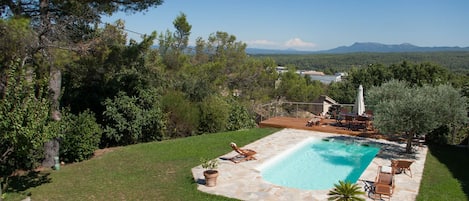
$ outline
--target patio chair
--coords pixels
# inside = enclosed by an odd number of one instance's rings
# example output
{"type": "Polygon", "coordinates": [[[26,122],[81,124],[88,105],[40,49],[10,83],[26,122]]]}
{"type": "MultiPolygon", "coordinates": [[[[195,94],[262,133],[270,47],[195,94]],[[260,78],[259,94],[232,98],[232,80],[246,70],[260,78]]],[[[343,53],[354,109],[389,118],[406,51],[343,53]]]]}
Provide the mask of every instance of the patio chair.
{"type": "Polygon", "coordinates": [[[360,128],[363,128],[365,132],[368,130],[369,118],[366,116],[358,115],[355,120],[357,121],[358,126],[360,126],[360,128]]]}
{"type": "Polygon", "coordinates": [[[344,119],[345,119],[347,125],[347,129],[350,130],[358,130],[358,125],[359,127],[358,120],[357,122],[355,116],[349,115],[344,115],[344,119]]]}
{"type": "Polygon", "coordinates": [[[344,120],[344,119],[339,110],[337,110],[333,112],[332,118],[335,119],[337,125],[341,126],[342,124],[342,120],[344,120]]]}
{"type": "Polygon", "coordinates": [[[380,200],[381,199],[383,195],[388,197],[390,201],[390,199],[394,191],[395,186],[393,185],[395,184],[394,179],[394,175],[392,171],[382,171],[385,169],[381,166],[379,166],[378,171],[378,173],[375,180],[373,190],[375,195],[379,195],[380,200]]]}
{"type": "Polygon", "coordinates": [[[410,174],[410,177],[412,177],[412,174],[410,166],[415,161],[411,160],[408,160],[401,159],[397,160],[391,160],[391,166],[393,169],[393,173],[402,173],[402,172],[406,173],[406,170],[408,170],[410,174]]]}
{"type": "Polygon", "coordinates": [[[423,148],[426,141],[425,140],[425,135],[417,135],[419,136],[414,136],[412,139],[412,144],[417,150],[423,148]]]}
{"type": "Polygon", "coordinates": [[[230,160],[235,163],[238,163],[242,161],[255,160],[257,159],[254,156],[257,152],[253,150],[249,149],[241,149],[233,142],[231,142],[230,145],[234,151],[235,151],[239,154],[236,156],[231,158],[230,160]]]}

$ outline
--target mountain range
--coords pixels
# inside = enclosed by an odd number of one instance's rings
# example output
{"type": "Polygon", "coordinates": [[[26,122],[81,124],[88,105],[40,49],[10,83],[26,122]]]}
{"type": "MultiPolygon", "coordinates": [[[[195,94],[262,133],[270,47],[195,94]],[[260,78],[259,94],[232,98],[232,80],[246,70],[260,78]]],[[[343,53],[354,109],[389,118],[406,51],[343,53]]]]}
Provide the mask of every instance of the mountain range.
{"type": "Polygon", "coordinates": [[[413,45],[408,43],[396,44],[386,44],[371,42],[357,42],[349,46],[342,46],[328,50],[316,51],[303,51],[291,49],[281,50],[266,49],[252,48],[247,48],[246,51],[249,54],[338,54],[349,53],[370,52],[381,53],[404,52],[433,52],[456,51],[469,51],[469,47],[422,47],[413,45]]]}

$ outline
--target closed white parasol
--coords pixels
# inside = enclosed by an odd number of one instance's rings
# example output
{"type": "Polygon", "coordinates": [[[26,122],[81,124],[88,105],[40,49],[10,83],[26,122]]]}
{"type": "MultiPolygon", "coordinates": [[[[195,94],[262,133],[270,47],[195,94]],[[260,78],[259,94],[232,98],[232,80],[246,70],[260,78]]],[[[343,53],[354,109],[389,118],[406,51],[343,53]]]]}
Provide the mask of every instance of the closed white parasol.
{"type": "Polygon", "coordinates": [[[363,115],[363,114],[365,111],[365,105],[364,100],[363,89],[362,85],[359,85],[358,91],[354,106],[353,108],[353,112],[359,115],[363,115]]]}

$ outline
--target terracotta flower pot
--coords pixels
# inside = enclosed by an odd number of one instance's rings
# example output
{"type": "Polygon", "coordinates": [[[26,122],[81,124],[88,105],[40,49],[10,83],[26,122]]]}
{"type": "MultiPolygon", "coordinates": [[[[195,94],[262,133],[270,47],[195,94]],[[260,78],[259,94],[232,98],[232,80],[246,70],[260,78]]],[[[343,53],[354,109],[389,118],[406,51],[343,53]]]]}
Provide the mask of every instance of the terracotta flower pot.
{"type": "Polygon", "coordinates": [[[219,174],[217,170],[206,170],[205,172],[204,170],[205,181],[205,185],[209,187],[211,187],[216,186],[217,178],[219,174]]]}

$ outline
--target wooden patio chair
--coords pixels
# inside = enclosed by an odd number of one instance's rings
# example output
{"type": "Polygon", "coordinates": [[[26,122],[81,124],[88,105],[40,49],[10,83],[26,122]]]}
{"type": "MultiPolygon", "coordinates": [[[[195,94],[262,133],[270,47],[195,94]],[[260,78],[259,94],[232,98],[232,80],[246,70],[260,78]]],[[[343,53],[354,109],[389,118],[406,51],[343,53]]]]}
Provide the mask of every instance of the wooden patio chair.
{"type": "Polygon", "coordinates": [[[346,122],[347,126],[348,129],[351,130],[358,130],[358,126],[359,126],[358,122],[354,116],[348,115],[344,115],[344,118],[346,122]]]}
{"type": "Polygon", "coordinates": [[[378,173],[375,179],[373,190],[374,195],[379,195],[380,200],[384,194],[385,197],[386,196],[390,199],[394,191],[395,185],[394,179],[394,175],[392,171],[382,171],[383,167],[379,165],[378,172],[378,173]]]}
{"type": "Polygon", "coordinates": [[[361,127],[359,128],[363,128],[365,132],[368,130],[368,126],[369,118],[365,116],[358,115],[355,120],[357,121],[357,125],[361,127]]]}
{"type": "Polygon", "coordinates": [[[234,151],[235,151],[239,154],[236,156],[231,158],[230,160],[235,163],[238,163],[242,161],[255,160],[257,159],[254,156],[257,152],[253,150],[249,149],[242,149],[238,148],[238,146],[233,142],[231,142],[230,145],[234,151]]]}
{"type": "Polygon", "coordinates": [[[334,112],[332,116],[333,119],[335,119],[337,125],[341,126],[342,124],[342,120],[344,120],[343,116],[342,116],[340,111],[338,110],[334,111],[334,112]]]}
{"type": "Polygon", "coordinates": [[[410,166],[415,161],[411,160],[408,160],[401,159],[397,160],[391,160],[391,166],[393,169],[393,173],[399,173],[404,172],[405,174],[407,169],[408,170],[410,174],[410,177],[412,177],[412,174],[410,166]]]}

